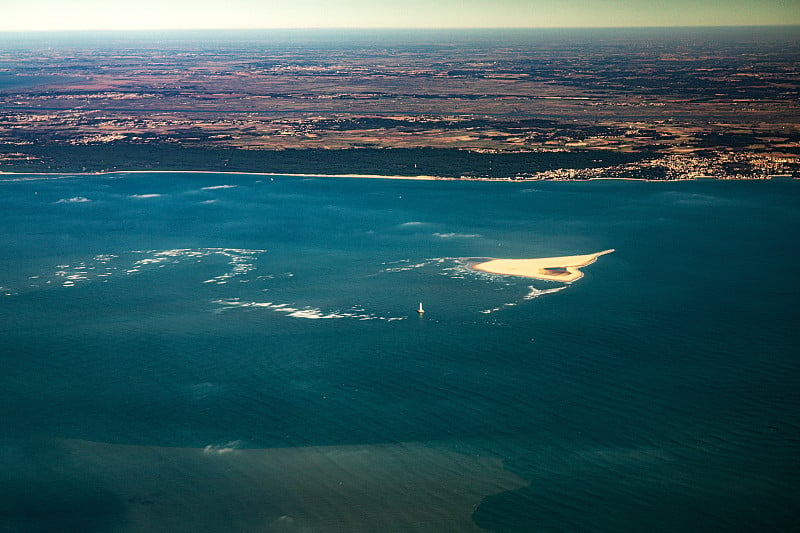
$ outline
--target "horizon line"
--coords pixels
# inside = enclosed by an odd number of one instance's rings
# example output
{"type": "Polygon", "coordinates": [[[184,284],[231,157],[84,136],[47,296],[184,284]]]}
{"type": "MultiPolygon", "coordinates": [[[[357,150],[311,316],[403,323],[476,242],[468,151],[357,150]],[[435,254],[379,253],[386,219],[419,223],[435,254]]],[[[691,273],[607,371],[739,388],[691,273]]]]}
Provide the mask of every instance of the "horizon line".
{"type": "Polygon", "coordinates": [[[71,29],[38,29],[6,30],[0,29],[0,34],[65,33],[98,33],[127,32],[177,32],[218,31],[288,31],[450,31],[521,30],[614,30],[637,29],[692,29],[715,28],[725,29],[746,28],[800,28],[800,24],[739,24],[721,25],[698,24],[694,25],[592,26],[455,26],[434,27],[400,26],[395,27],[383,26],[364,27],[344,26],[339,27],[331,26],[303,27],[254,27],[250,28],[212,27],[182,28],[93,28],[71,29]]]}

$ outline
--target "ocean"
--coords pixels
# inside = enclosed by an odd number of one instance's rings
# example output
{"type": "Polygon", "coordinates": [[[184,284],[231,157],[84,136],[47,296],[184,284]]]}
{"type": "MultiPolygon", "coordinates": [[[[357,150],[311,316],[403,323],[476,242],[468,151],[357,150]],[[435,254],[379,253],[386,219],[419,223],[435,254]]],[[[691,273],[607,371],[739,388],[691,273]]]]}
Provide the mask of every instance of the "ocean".
{"type": "Polygon", "coordinates": [[[87,176],[0,175],[0,532],[433,531],[787,531],[800,529],[800,284],[795,273],[800,254],[800,185],[797,181],[573,182],[426,181],[196,173],[119,173],[87,176]],[[468,267],[486,258],[533,258],[592,253],[613,248],[570,284],[481,273],[468,267]]]}

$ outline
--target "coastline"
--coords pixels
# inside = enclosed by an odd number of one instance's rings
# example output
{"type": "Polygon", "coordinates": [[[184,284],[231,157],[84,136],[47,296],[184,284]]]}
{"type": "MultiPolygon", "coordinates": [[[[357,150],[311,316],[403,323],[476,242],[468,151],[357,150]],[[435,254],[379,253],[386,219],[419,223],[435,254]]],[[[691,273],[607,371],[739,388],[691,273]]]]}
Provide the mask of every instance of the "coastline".
{"type": "MultiPolygon", "coordinates": [[[[773,177],[761,178],[757,177],[746,178],[691,177],[676,179],[658,179],[611,177],[576,179],[556,179],[515,177],[498,178],[459,176],[405,175],[359,174],[355,173],[339,174],[235,171],[200,170],[113,170],[109,171],[83,172],[28,172],[0,171],[0,176],[33,176],[37,177],[60,176],[64,177],[95,176],[122,174],[200,174],[241,175],[275,177],[330,178],[361,179],[405,180],[422,181],[472,181],[521,183],[540,182],[581,182],[604,181],[630,181],[654,183],[672,183],[684,181],[703,181],[707,180],[724,181],[771,181],[773,177]]],[[[800,180],[800,177],[781,177],[781,179],[800,180]]]]}
{"type": "MultiPolygon", "coordinates": [[[[83,172],[16,172],[0,171],[0,176],[97,176],[121,174],[208,174],[231,175],[243,175],[273,177],[281,176],[290,177],[329,178],[387,179],[404,180],[462,180],[462,178],[422,175],[413,176],[368,174],[328,174],[263,172],[241,171],[193,170],[113,170],[111,171],[83,172]]],[[[510,181],[512,180],[500,178],[495,181],[510,181]]]]}
{"type": "Polygon", "coordinates": [[[470,265],[473,270],[494,274],[523,277],[549,281],[558,281],[566,283],[571,283],[582,278],[584,274],[580,269],[593,263],[601,256],[614,252],[614,248],[590,254],[566,256],[524,259],[494,259],[470,265]]]}

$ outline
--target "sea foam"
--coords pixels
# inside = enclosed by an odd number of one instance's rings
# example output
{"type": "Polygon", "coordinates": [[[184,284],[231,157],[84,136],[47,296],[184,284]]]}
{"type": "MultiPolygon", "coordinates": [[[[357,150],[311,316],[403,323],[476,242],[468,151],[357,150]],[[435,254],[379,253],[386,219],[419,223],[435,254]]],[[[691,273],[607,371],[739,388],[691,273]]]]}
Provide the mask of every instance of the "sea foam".
{"type": "Polygon", "coordinates": [[[238,298],[230,298],[214,300],[214,303],[221,306],[220,311],[241,308],[258,308],[269,309],[276,312],[283,313],[291,317],[315,320],[322,319],[339,319],[376,320],[389,321],[404,320],[408,317],[387,317],[366,312],[363,308],[355,306],[346,311],[337,310],[331,311],[324,311],[319,308],[310,306],[296,307],[283,303],[244,301],[238,298]]]}

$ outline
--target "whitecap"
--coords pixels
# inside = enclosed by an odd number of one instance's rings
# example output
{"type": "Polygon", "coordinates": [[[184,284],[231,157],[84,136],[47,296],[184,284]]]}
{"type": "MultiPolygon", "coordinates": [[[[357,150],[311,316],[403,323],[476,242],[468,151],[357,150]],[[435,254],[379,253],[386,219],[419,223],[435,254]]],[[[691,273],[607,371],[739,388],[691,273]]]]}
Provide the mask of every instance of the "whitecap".
{"type": "Polygon", "coordinates": [[[78,196],[79,197],[66,198],[62,198],[55,202],[57,204],[86,203],[92,201],[86,197],[78,196]]]}
{"type": "Polygon", "coordinates": [[[345,318],[345,315],[340,314],[336,313],[330,313],[324,314],[320,309],[314,308],[310,308],[302,310],[294,310],[287,315],[298,318],[317,319],[332,319],[345,318]]]}
{"type": "Polygon", "coordinates": [[[428,262],[420,263],[398,267],[391,267],[383,270],[383,272],[389,273],[402,272],[424,267],[431,263],[428,262]]]}
{"type": "Polygon", "coordinates": [[[220,455],[232,453],[238,451],[238,450],[242,442],[238,441],[231,441],[222,445],[208,445],[204,447],[203,452],[206,455],[220,455]]]}
{"type": "Polygon", "coordinates": [[[569,285],[565,285],[561,286],[548,289],[538,289],[532,286],[529,286],[529,293],[522,298],[525,300],[530,300],[544,295],[558,292],[567,288],[569,285]]]}
{"type": "Polygon", "coordinates": [[[137,261],[136,261],[135,265],[145,265],[161,263],[161,259],[150,258],[146,258],[148,259],[144,259],[137,261]]]}
{"type": "MultiPolygon", "coordinates": [[[[529,292],[521,298],[525,301],[530,300],[547,294],[551,294],[566,289],[569,285],[565,285],[546,289],[539,289],[533,286],[528,286],[529,292]]],[[[496,307],[479,311],[481,314],[491,314],[512,307],[517,306],[520,302],[509,302],[496,307]]]]}
{"type": "Polygon", "coordinates": [[[230,298],[215,300],[212,302],[223,307],[219,311],[238,308],[263,308],[282,313],[294,318],[301,318],[314,320],[327,319],[345,319],[347,318],[361,320],[381,320],[386,321],[403,320],[407,317],[385,317],[372,314],[359,307],[354,306],[351,311],[324,311],[320,308],[308,306],[302,308],[290,306],[289,304],[282,303],[243,301],[239,298],[230,298]]]}
{"type": "Polygon", "coordinates": [[[433,233],[433,236],[440,238],[446,239],[457,238],[479,238],[482,236],[479,234],[473,234],[453,233],[455,232],[447,233],[440,233],[436,232],[438,233],[433,233]]]}
{"type": "Polygon", "coordinates": [[[402,223],[396,226],[399,228],[417,227],[420,226],[427,225],[428,223],[420,221],[411,221],[403,223],[402,223]]]}
{"type": "Polygon", "coordinates": [[[403,272],[415,269],[426,267],[430,265],[439,264],[443,263],[447,258],[431,258],[412,264],[410,259],[405,259],[381,263],[384,265],[399,265],[397,266],[390,266],[382,270],[383,273],[394,273],[403,272]]]}
{"type": "Polygon", "coordinates": [[[484,314],[489,314],[494,313],[500,311],[509,307],[513,307],[517,305],[519,305],[515,302],[510,302],[502,305],[498,307],[479,311],[484,314]]]}
{"type": "Polygon", "coordinates": [[[233,185],[227,184],[225,185],[218,185],[214,186],[202,187],[201,190],[214,190],[225,189],[236,188],[237,186],[238,185],[233,185]]]}

